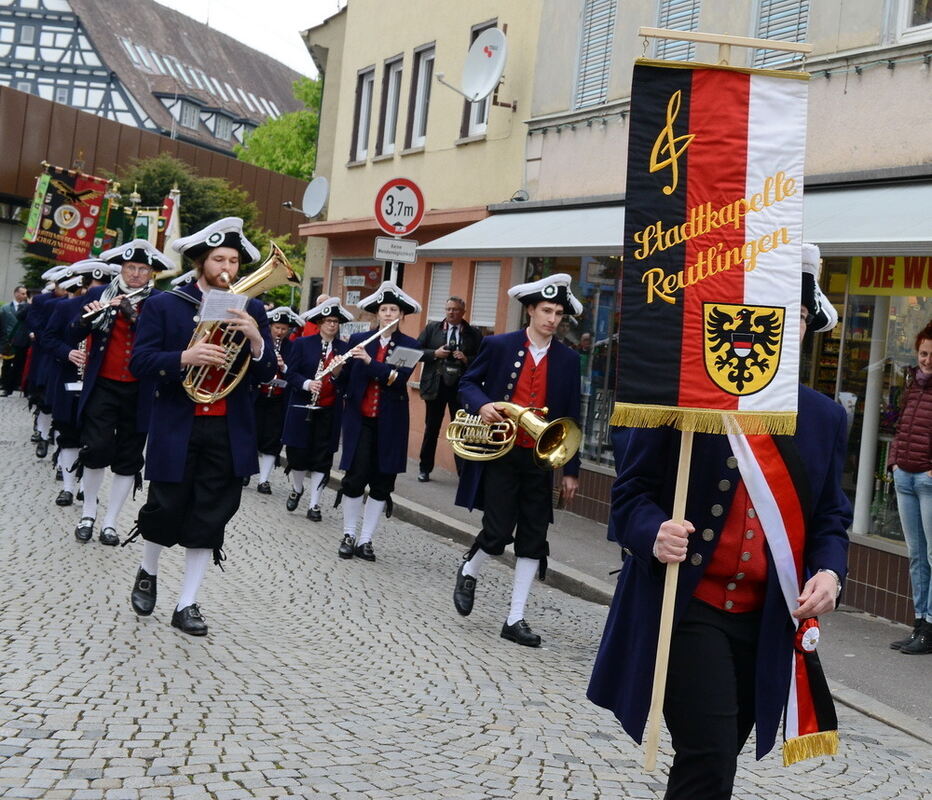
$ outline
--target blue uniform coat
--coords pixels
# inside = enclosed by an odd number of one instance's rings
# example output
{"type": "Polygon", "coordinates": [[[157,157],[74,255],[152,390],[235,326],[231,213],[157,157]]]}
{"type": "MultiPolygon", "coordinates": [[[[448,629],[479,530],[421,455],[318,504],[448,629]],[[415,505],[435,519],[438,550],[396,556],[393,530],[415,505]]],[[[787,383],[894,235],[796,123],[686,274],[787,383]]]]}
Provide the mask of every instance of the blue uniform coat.
{"type": "MultiPolygon", "coordinates": [[[[343,441],[340,468],[346,471],[351,467],[362,425],[361,403],[370,379],[376,379],[381,387],[377,418],[379,471],[387,475],[406,472],[409,422],[409,407],[407,385],[413,368],[395,368],[391,364],[374,361],[380,347],[377,339],[364,348],[374,358],[369,365],[358,359],[349,359],[344,368],[346,385],[342,430],[343,441]],[[399,374],[389,386],[388,378],[394,369],[399,374]]],[[[418,349],[417,340],[395,330],[391,337],[386,360],[398,346],[418,349]]],[[[349,350],[371,336],[372,332],[361,332],[351,336],[348,343],[349,350]]]]}
{"type": "MultiPolygon", "coordinates": [[[[299,338],[292,341],[286,360],[287,370],[285,377],[288,385],[282,441],[286,446],[304,448],[309,446],[311,423],[307,423],[308,409],[294,406],[311,403],[312,394],[303,390],[304,381],[314,380],[322,353],[322,339],[318,334],[299,338]]],[[[333,408],[330,445],[332,453],[338,450],[344,401],[342,394],[349,365],[345,365],[335,381],[337,395],[333,408]]],[[[332,344],[334,353],[341,355],[348,351],[350,345],[336,337],[332,344]]]]}
{"type": "Polygon", "coordinates": [[[52,406],[52,419],[75,424],[77,420],[77,411],[78,393],[66,391],[65,383],[78,381],[78,368],[68,358],[69,353],[79,346],[70,342],[67,333],[73,318],[79,314],[86,301],[83,296],[70,297],[52,305],[53,311],[42,333],[42,337],[50,362],[46,377],[46,403],[52,406]]]}
{"type": "MultiPolygon", "coordinates": [[[[681,434],[670,428],[613,430],[618,475],[612,490],[612,537],[621,545],[625,557],[587,693],[592,702],[612,710],[626,731],[639,743],[642,739],[651,696],[665,568],[651,553],[659,526],[671,516],[681,434]]],[[[796,435],[782,438],[781,446],[795,453],[797,467],[803,470],[802,499],[807,521],[804,561],[807,578],[822,567],[845,576],[851,506],[840,484],[846,448],[847,422],[843,408],[808,387],[800,387],[796,435]]],[[[690,537],[686,560],[680,564],[674,616],[674,631],[715,550],[740,476],[726,436],[695,433],[685,516],[697,529],[690,537]],[[709,542],[701,534],[708,529],[714,534],[709,542]]],[[[760,628],[755,681],[757,758],[762,758],[773,746],[788,692],[793,650],[794,629],[771,562],[760,628]]]]}
{"type": "MultiPolygon", "coordinates": [[[[186,456],[194,418],[195,404],[181,386],[186,371],[181,366],[181,352],[187,348],[196,325],[195,320],[202,294],[195,282],[172,292],[165,292],[148,300],[139,318],[130,366],[132,373],[141,380],[151,378],[155,383],[146,454],[146,479],[165,482],[178,482],[182,480],[186,456]],[[189,296],[193,303],[179,296],[175,292],[189,296]]],[[[248,374],[226,398],[229,441],[236,475],[246,477],[258,472],[255,420],[250,380],[267,381],[274,376],[276,365],[266,314],[260,300],[250,299],[246,310],[257,320],[264,343],[262,357],[251,364],[248,374]]],[[[239,358],[251,358],[247,344],[239,358]]]]}
{"type": "MultiPolygon", "coordinates": [[[[107,286],[99,286],[91,289],[83,296],[82,310],[71,323],[68,332],[68,337],[73,344],[78,343],[88,335],[92,334],[92,341],[88,353],[88,361],[85,371],[84,386],[79,400],[78,411],[79,420],[92,392],[102,365],[113,328],[112,324],[105,333],[91,328],[91,324],[96,318],[83,320],[83,306],[95,300],[99,301],[107,286]]],[[[139,380],[139,398],[137,410],[137,431],[144,432],[150,416],[154,385],[153,379],[139,380]]],[[[139,304],[139,312],[151,298],[162,293],[157,289],[152,289],[148,298],[139,304]]],[[[111,307],[108,313],[115,317],[118,312],[117,308],[111,307]]],[[[138,321],[129,328],[135,332],[138,321]]]]}
{"type": "Polygon", "coordinates": [[[57,304],[69,298],[44,293],[35,297],[30,305],[30,309],[27,315],[27,327],[35,335],[32,360],[30,368],[29,383],[31,387],[46,387],[49,372],[55,360],[49,354],[43,335],[46,326],[57,304]]]}
{"type": "MultiPolygon", "coordinates": [[[[470,414],[478,414],[481,407],[489,402],[510,401],[526,356],[527,335],[525,329],[513,332],[485,337],[482,341],[478,354],[460,381],[459,396],[464,409],[470,414]]],[[[567,416],[579,423],[580,413],[580,362],[578,354],[554,338],[547,353],[547,384],[546,403],[549,421],[567,416]]],[[[483,507],[482,486],[483,462],[464,461],[455,503],[470,509],[483,507]]],[[[563,468],[563,474],[578,477],[581,462],[577,453],[563,468]]]]}

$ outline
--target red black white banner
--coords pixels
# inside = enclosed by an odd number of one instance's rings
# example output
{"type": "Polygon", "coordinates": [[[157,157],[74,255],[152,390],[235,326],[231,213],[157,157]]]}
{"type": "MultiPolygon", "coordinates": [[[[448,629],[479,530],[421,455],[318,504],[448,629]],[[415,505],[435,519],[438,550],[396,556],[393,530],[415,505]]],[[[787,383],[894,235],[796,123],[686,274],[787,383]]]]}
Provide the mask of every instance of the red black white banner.
{"type": "Polygon", "coordinates": [[[799,351],[799,318],[807,75],[640,60],[635,66],[631,102],[625,216],[625,232],[617,391],[612,424],[638,426],[672,424],[684,430],[724,432],[723,413],[733,416],[745,432],[791,433],[795,428],[799,351]]]}

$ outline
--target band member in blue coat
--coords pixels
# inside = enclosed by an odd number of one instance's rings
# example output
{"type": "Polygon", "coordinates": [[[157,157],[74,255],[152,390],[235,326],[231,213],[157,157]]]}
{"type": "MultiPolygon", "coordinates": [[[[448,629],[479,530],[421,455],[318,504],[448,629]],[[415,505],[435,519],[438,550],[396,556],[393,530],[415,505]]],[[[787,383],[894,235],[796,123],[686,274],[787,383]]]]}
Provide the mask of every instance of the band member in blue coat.
{"type": "Polygon", "coordinates": [[[33,298],[27,316],[27,323],[32,341],[32,357],[27,387],[30,405],[34,410],[35,417],[32,441],[42,453],[47,454],[51,428],[51,407],[46,398],[46,387],[51,361],[42,338],[43,332],[57,302],[69,296],[66,290],[61,287],[61,282],[67,278],[68,265],[54,267],[42,274],[42,279],[50,282],[50,289],[33,298]]]}
{"type": "MultiPolygon", "coordinates": [[[[501,555],[508,544],[514,542],[516,561],[510,611],[501,631],[501,637],[525,646],[538,647],[542,641],[524,619],[524,610],[535,573],[544,579],[549,548],[546,537],[552,517],[552,472],[541,469],[533,459],[533,439],[520,430],[513,448],[502,457],[485,462],[466,461],[463,466],[455,504],[484,510],[482,529],[457,572],[453,604],[463,617],[472,611],[477,578],[482,567],[491,556],[501,555]]],[[[553,337],[565,314],[578,315],[584,310],[570,290],[571,276],[562,273],[510,288],[509,295],[523,303],[529,319],[527,329],[484,338],[477,357],[460,381],[460,397],[464,410],[488,423],[503,421],[495,402],[506,401],[525,407],[547,407],[549,419],[568,417],[578,422],[580,413],[580,356],[553,337]]],[[[578,454],[563,467],[562,496],[567,503],[575,496],[579,466],[578,454]]]]}
{"type": "Polygon", "coordinates": [[[275,358],[265,312],[259,300],[249,300],[245,310],[230,309],[225,327],[239,333],[243,345],[232,368],[235,373],[246,358],[251,360],[247,376],[224,398],[209,403],[194,403],[182,386],[186,372],[190,368],[211,368],[205,388],[215,388],[218,368],[229,357],[226,349],[203,336],[193,338],[205,293],[224,290],[235,280],[241,265],[256,261],[260,254],[244,235],[240,218],[225,218],[194,234],[171,243],[172,247],[194,261],[197,281],[150,299],[140,317],[130,367],[139,379],[153,378],[156,382],[146,455],[147,501],[138,514],[136,535],[141,534],[145,541],[143,556],[131,596],[133,608],[141,617],[152,613],[155,605],[158,559],[163,548],[179,544],[186,550],[184,583],[170,623],[190,635],[205,635],[208,629],[197,604],[197,593],[213,553],[215,564],[221,561],[225,527],[240,505],[243,478],[257,471],[255,422],[249,379],[258,382],[271,379],[275,370],[275,358]]]}
{"type": "Polygon", "coordinates": [[[292,343],[288,336],[294,326],[299,324],[297,316],[289,307],[281,306],[267,312],[270,328],[270,334],[276,359],[277,372],[270,381],[256,385],[255,409],[259,468],[257,491],[262,494],[272,494],[269,479],[272,471],[278,463],[281,449],[286,396],[286,383],[284,379],[285,362],[292,343]]]}
{"type": "Polygon", "coordinates": [[[102,253],[99,259],[120,269],[109,285],[90,290],[85,297],[86,305],[71,323],[69,334],[71,343],[76,344],[90,336],[88,358],[78,410],[82,445],[78,460],[84,495],[82,514],[74,533],[78,542],[87,543],[92,537],[97,514],[98,495],[108,466],[113,475],[106,512],[99,533],[100,544],[115,546],[120,541],[115,527],[119,513],[134,486],[141,487],[144,449],[153,388],[151,380],[141,382],[130,372],[129,365],[139,313],[147,299],[160,293],[149,284],[154,273],[175,266],[146,240],[137,239],[102,253]]]}
{"type": "Polygon", "coordinates": [[[86,366],[87,357],[86,344],[70,341],[69,329],[72,320],[81,313],[85,293],[108,283],[116,269],[94,258],[75,263],[71,269],[75,275],[62,283],[63,288],[75,291],[75,296],[55,304],[53,312],[42,334],[52,365],[47,377],[46,396],[50,409],[58,447],[58,465],[62,470],[63,487],[56,499],[57,506],[70,506],[73,502],[76,486],[76,471],[74,467],[80,449],[80,430],[78,416],[80,388],[86,366]]]}
{"type": "MultiPolygon", "coordinates": [[[[738,754],[755,725],[757,759],[771,751],[788,696],[796,633],[769,544],[726,435],[694,434],[684,526],[671,521],[680,433],[666,427],[654,429],[613,429],[617,477],[613,487],[610,535],[623,548],[623,565],[590,682],[588,698],[615,713],[628,735],[641,742],[650,704],[666,563],[680,562],[664,708],[675,754],[665,797],[727,800],[732,794],[738,754]]],[[[771,437],[791,479],[785,491],[797,493],[805,531],[801,531],[803,584],[792,616],[801,621],[833,610],[846,572],[847,529],[852,520],[850,503],[840,487],[848,433],[845,410],[824,396],[801,385],[795,435],[771,437]]],[[[801,332],[831,328],[838,319],[810,275],[804,272],[801,332]]]]}
{"type": "Polygon", "coordinates": [[[371,295],[358,302],[360,310],[376,314],[378,329],[384,332],[368,344],[362,344],[374,334],[365,332],[352,335],[348,343],[353,357],[346,364],[346,401],[343,419],[341,468],[346,470],[337,500],[338,505],[342,498],[344,535],[338,550],[340,558],[358,557],[373,562],[375,557],[371,541],[381,515],[387,504],[391,514],[390,498],[397,474],[406,470],[409,417],[407,384],[414,367],[393,366],[392,353],[399,347],[418,348],[416,339],[397,331],[404,314],[415,314],[421,311],[420,304],[393,283],[386,281],[371,295]],[[363,510],[363,493],[368,484],[370,494],[363,510]],[[361,516],[363,521],[357,538],[356,530],[361,516]]]}
{"type": "Polygon", "coordinates": [[[320,497],[330,475],[334,454],[338,448],[343,411],[342,382],[343,367],[339,366],[325,376],[318,377],[320,372],[330,366],[334,359],[346,353],[350,346],[338,338],[340,323],[353,321],[353,315],[342,307],[338,298],[327,298],[299,318],[302,325],[313,321],[319,328],[320,333],[295,339],[286,360],[285,378],[289,386],[282,440],[285,445],[292,485],[286,504],[287,511],[296,510],[303,494],[305,476],[310,472],[310,496],[306,517],[313,521],[321,521],[320,497]]]}

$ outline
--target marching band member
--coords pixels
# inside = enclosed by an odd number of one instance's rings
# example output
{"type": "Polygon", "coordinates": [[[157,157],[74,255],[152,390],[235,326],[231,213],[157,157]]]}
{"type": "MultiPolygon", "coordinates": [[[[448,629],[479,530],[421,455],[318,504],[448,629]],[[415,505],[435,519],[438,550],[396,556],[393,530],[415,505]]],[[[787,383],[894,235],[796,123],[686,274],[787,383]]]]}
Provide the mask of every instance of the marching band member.
{"type": "MultiPolygon", "coordinates": [[[[198,280],[150,299],[140,317],[130,368],[140,380],[151,378],[156,381],[146,454],[147,501],[138,514],[137,529],[124,545],[140,534],[146,543],[130,599],[137,615],[151,615],[156,603],[158,560],[163,548],[179,544],[186,550],[184,582],[170,624],[191,635],[207,635],[207,626],[197,604],[197,593],[213,554],[215,563],[221,563],[225,527],[239,508],[243,477],[257,472],[255,423],[250,386],[244,379],[227,396],[212,403],[195,403],[182,387],[186,369],[193,367],[219,367],[229,356],[225,348],[202,337],[192,340],[204,295],[212,291],[224,292],[235,279],[242,263],[258,261],[259,253],[243,234],[241,218],[224,218],[194,234],[174,241],[172,247],[194,261],[198,280]]],[[[232,369],[250,358],[249,376],[258,381],[271,379],[276,366],[266,315],[260,300],[250,299],[245,310],[231,310],[227,327],[243,336],[246,342],[232,369]]]]}
{"type": "Polygon", "coordinates": [[[81,444],[78,412],[80,385],[86,365],[87,355],[86,346],[70,341],[69,328],[72,320],[82,312],[85,291],[108,284],[116,269],[95,258],[77,262],[68,270],[74,275],[61,283],[62,287],[73,292],[74,296],[57,303],[42,334],[49,355],[55,362],[47,374],[46,401],[51,409],[53,429],[56,433],[58,452],[58,464],[62,471],[63,487],[56,500],[58,506],[70,506],[73,502],[76,489],[76,472],[74,468],[81,444]]]}
{"type": "Polygon", "coordinates": [[[37,445],[37,453],[47,454],[52,421],[51,414],[51,406],[46,399],[46,384],[53,361],[48,354],[42,335],[45,328],[57,303],[68,296],[67,290],[61,287],[61,282],[67,278],[69,264],[55,267],[42,274],[42,279],[50,282],[51,289],[36,296],[31,303],[27,316],[27,323],[32,341],[32,360],[27,385],[30,406],[34,408],[35,418],[34,426],[35,430],[31,441],[37,445]]]}
{"type": "MultiPolygon", "coordinates": [[[[466,617],[472,611],[477,577],[483,564],[513,542],[516,558],[510,611],[501,631],[501,637],[525,646],[538,647],[542,641],[524,619],[524,608],[536,572],[544,579],[548,552],[547,532],[552,518],[552,474],[539,468],[533,460],[533,439],[520,430],[513,448],[501,458],[483,462],[465,460],[456,497],[456,505],[483,509],[482,529],[457,572],[453,603],[460,614],[466,617]]],[[[485,338],[475,359],[460,381],[460,398],[469,414],[479,414],[486,424],[504,420],[495,404],[498,399],[525,407],[547,407],[549,418],[569,417],[578,422],[580,410],[580,356],[553,337],[564,314],[582,314],[583,308],[570,289],[571,276],[562,273],[510,288],[508,293],[524,305],[529,321],[527,329],[485,338]]],[[[576,493],[579,460],[578,454],[563,467],[562,496],[567,503],[576,493]]]]}
{"type": "Polygon", "coordinates": [[[292,485],[286,504],[288,512],[296,509],[303,494],[305,476],[310,472],[310,496],[306,518],[321,522],[322,514],[319,503],[323,489],[329,479],[334,454],[338,447],[344,401],[337,380],[341,367],[326,375],[318,377],[335,359],[348,351],[349,346],[338,338],[340,324],[354,320],[352,314],[342,307],[338,298],[328,298],[298,318],[303,323],[311,322],[318,326],[320,333],[295,339],[286,360],[285,378],[290,388],[282,437],[286,450],[292,485]]]}
{"type": "Polygon", "coordinates": [[[409,417],[407,385],[413,367],[394,367],[390,362],[392,353],[398,346],[417,349],[417,340],[398,331],[398,326],[406,313],[420,313],[420,304],[391,281],[386,281],[371,295],[359,301],[357,306],[362,310],[376,315],[381,336],[375,337],[366,332],[354,334],[348,342],[352,357],[347,363],[346,402],[343,418],[341,467],[345,472],[337,499],[338,506],[342,499],[344,535],[338,550],[339,557],[346,559],[356,556],[374,562],[375,556],[371,542],[381,514],[388,504],[388,516],[391,512],[390,499],[396,475],[406,470],[409,417]],[[363,510],[363,493],[368,484],[370,494],[363,510]],[[362,521],[361,532],[357,534],[360,517],[362,521]]]}
{"type": "Polygon", "coordinates": [[[86,543],[92,538],[97,514],[98,495],[108,466],[113,474],[106,514],[100,527],[99,540],[101,544],[115,546],[120,542],[116,527],[118,515],[134,486],[141,486],[144,448],[152,391],[151,380],[142,385],[130,371],[129,364],[138,317],[147,299],[161,293],[149,285],[154,272],[174,267],[172,263],[146,240],[136,239],[100,254],[101,260],[118,268],[120,273],[106,286],[90,290],[85,296],[85,306],[70,324],[69,340],[74,345],[90,336],[82,391],[78,408],[82,447],[78,459],[84,494],[82,516],[73,534],[79,542],[86,543]]]}
{"type": "Polygon", "coordinates": [[[285,381],[283,376],[286,358],[292,343],[288,336],[293,326],[300,324],[297,316],[289,307],[281,306],[267,312],[272,342],[278,370],[271,380],[257,386],[255,406],[259,468],[259,482],[256,490],[262,494],[271,494],[269,479],[272,469],[277,465],[282,445],[282,433],[285,403],[285,381]]]}

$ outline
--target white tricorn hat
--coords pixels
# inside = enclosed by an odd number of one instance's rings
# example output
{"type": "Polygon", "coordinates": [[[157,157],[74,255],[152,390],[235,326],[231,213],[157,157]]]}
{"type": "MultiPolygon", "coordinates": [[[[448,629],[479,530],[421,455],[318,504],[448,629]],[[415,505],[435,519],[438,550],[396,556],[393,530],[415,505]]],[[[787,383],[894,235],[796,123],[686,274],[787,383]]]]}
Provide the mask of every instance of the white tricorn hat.
{"type": "Polygon", "coordinates": [[[349,322],[353,320],[354,316],[341,305],[339,298],[331,297],[323,301],[313,308],[305,312],[301,315],[301,319],[307,322],[319,323],[323,319],[327,317],[337,317],[341,323],[349,322]]]}
{"type": "Polygon", "coordinates": [[[174,250],[183,254],[192,259],[217,247],[229,247],[235,249],[240,253],[243,264],[250,264],[260,259],[260,253],[245,236],[243,232],[243,219],[236,217],[228,217],[217,221],[199,231],[188,236],[174,240],[171,245],[174,250]]]}
{"type": "Polygon", "coordinates": [[[69,267],[65,274],[69,277],[76,276],[89,276],[94,280],[106,280],[111,278],[120,273],[120,266],[107,263],[99,259],[93,258],[79,261],[67,266],[69,267]]]}
{"type": "Polygon", "coordinates": [[[566,314],[577,315],[583,313],[583,306],[572,293],[570,288],[572,279],[570,275],[565,273],[558,273],[533,282],[521,284],[511,287],[508,291],[509,296],[516,299],[524,305],[532,305],[541,302],[549,302],[562,305],[566,314]]]}
{"type": "Polygon", "coordinates": [[[121,265],[127,262],[131,262],[150,265],[156,271],[171,269],[175,266],[165,255],[146,240],[137,238],[131,241],[110,249],[101,253],[99,259],[108,263],[121,265]]]}
{"type": "Polygon", "coordinates": [[[196,271],[192,269],[174,278],[169,283],[174,287],[182,286],[192,282],[196,279],[196,271]]]}
{"type": "Polygon", "coordinates": [[[279,306],[267,312],[267,316],[269,323],[286,323],[293,326],[301,324],[299,317],[292,309],[286,306],[279,306]]]}
{"type": "Polygon", "coordinates": [[[807,328],[817,333],[831,330],[838,323],[838,315],[836,310],[822,291],[819,285],[819,279],[821,267],[820,251],[816,245],[808,243],[802,243],[802,291],[801,304],[808,309],[807,328]]]}
{"type": "Polygon", "coordinates": [[[421,307],[419,303],[394,283],[390,281],[384,281],[374,293],[362,299],[356,304],[358,308],[367,312],[376,313],[380,305],[388,303],[397,305],[404,314],[415,314],[420,313],[421,307]]]}

